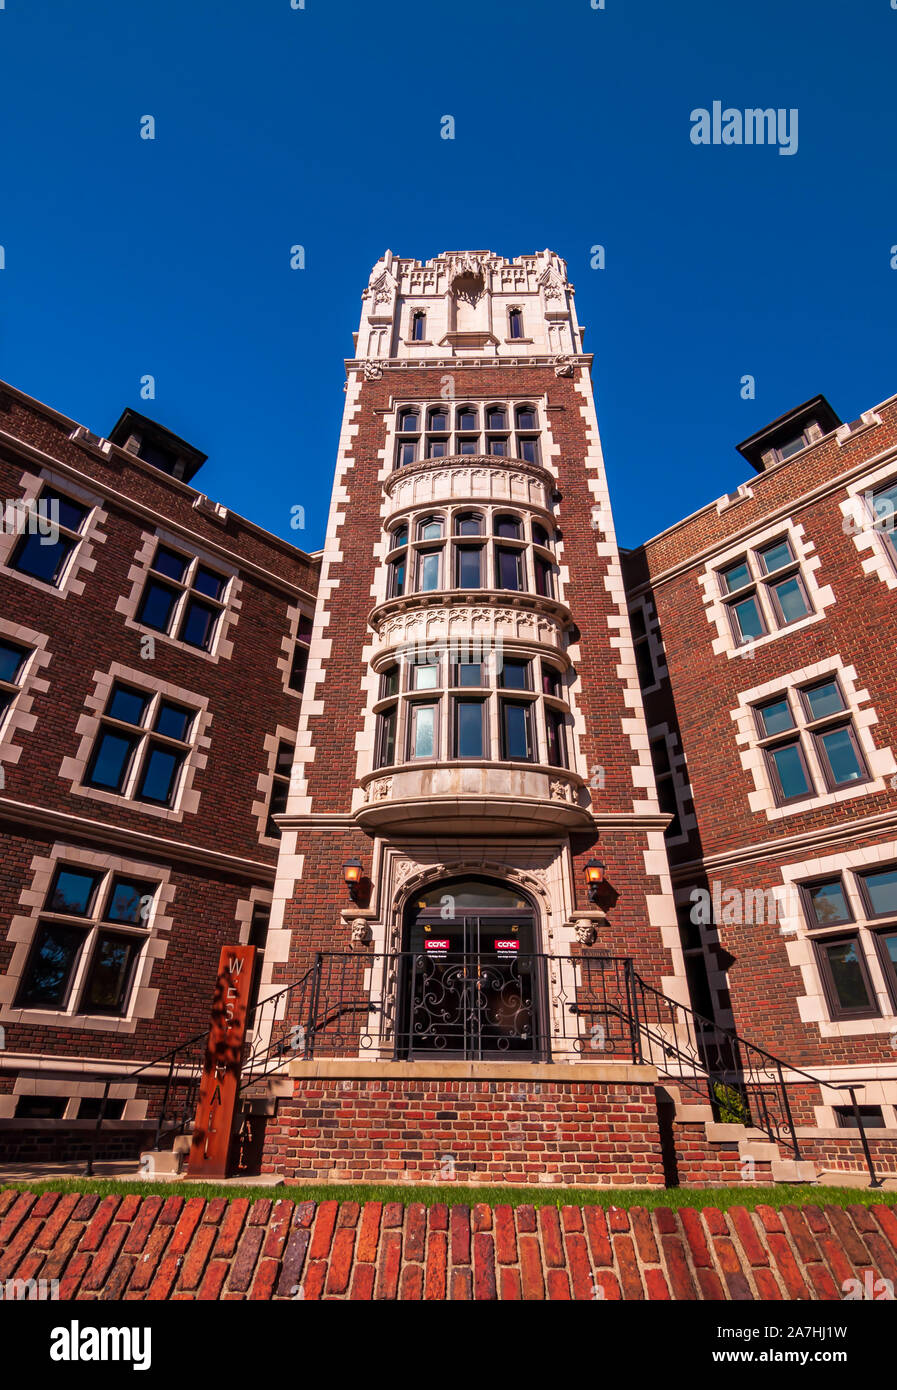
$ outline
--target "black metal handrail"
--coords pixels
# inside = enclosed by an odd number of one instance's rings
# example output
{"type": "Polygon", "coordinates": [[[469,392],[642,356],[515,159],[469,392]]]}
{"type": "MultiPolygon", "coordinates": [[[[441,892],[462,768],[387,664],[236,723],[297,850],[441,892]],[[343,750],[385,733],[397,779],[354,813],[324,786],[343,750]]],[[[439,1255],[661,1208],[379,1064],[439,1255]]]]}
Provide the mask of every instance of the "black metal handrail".
{"type": "MultiPolygon", "coordinates": [[[[636,972],[631,957],[596,955],[557,956],[511,949],[503,953],[431,949],[397,952],[319,952],[302,976],[250,1007],[240,1083],[241,1094],[294,1059],[365,1054],[384,1060],[430,1057],[503,1057],[535,1062],[613,1056],[656,1066],[666,1079],[706,1098],[716,1118],[754,1127],[801,1159],[786,1079],[798,1078],[821,1089],[834,1087],[656,989],[636,972]]],[[[126,1074],[106,1079],[87,1170],[90,1174],[112,1082],[165,1085],[155,1125],[155,1148],[169,1132],[184,1132],[193,1118],[209,1033],[209,1029],[126,1074]]]]}
{"type": "Polygon", "coordinates": [[[552,956],[542,953],[509,951],[503,959],[494,952],[414,951],[380,953],[321,952],[303,978],[258,1006],[282,1017],[255,1021],[254,1053],[247,1061],[244,1088],[292,1058],[366,1053],[384,1060],[425,1056],[513,1056],[532,1061],[580,1057],[590,1050],[636,1058],[637,1046],[632,1017],[633,970],[630,957],[552,956]],[[593,1018],[592,1029],[585,1037],[576,1016],[586,1005],[593,1018]],[[287,1010],[278,1003],[290,991],[299,993],[287,1010]]]}
{"type": "Polygon", "coordinates": [[[142,1064],[124,1075],[111,1074],[106,1077],[86,1167],[86,1175],[92,1175],[99,1137],[106,1115],[110,1089],[113,1084],[128,1085],[142,1078],[145,1085],[162,1085],[164,1089],[155,1121],[154,1148],[158,1149],[163,1135],[184,1133],[194,1114],[210,1030],[207,1029],[148,1062],[142,1064]],[[174,1098],[174,1111],[169,1115],[169,1103],[174,1098]],[[152,1075],[161,1068],[162,1076],[152,1075]],[[176,1097],[182,1091],[179,1106],[176,1097]],[[173,1121],[166,1129],[166,1119],[173,1121]]]}

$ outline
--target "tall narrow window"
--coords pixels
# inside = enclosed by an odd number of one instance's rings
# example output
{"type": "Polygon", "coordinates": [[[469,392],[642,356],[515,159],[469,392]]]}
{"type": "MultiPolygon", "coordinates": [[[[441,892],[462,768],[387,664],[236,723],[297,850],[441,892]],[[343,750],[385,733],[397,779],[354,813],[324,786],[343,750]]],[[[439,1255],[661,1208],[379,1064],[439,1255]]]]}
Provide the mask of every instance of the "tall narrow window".
{"type": "Polygon", "coordinates": [[[523,336],[523,317],[522,310],[516,307],[509,310],[509,335],[511,339],[521,339],[523,336]]]}
{"type": "Polygon", "coordinates": [[[409,758],[414,759],[430,759],[436,757],[436,734],[438,705],[413,703],[410,707],[409,732],[409,758]]]}
{"type": "Polygon", "coordinates": [[[376,766],[381,767],[391,765],[395,762],[397,707],[393,705],[381,713],[378,717],[377,751],[376,766]]]}
{"type": "Polygon", "coordinates": [[[497,547],[495,556],[496,570],[496,587],[503,590],[514,591],[520,591],[524,588],[523,577],[523,557],[520,551],[503,547],[497,547]]]}
{"type": "Polygon", "coordinates": [[[506,760],[525,761],[532,761],[534,756],[534,745],[532,733],[532,706],[528,703],[520,703],[508,700],[501,700],[502,757],[506,760]]]}
{"type": "Polygon", "coordinates": [[[421,551],[418,555],[418,591],[430,592],[440,589],[440,572],[441,550],[433,551],[421,551]]]}
{"type": "Polygon", "coordinates": [[[412,317],[412,341],[421,342],[425,339],[425,331],[426,317],[424,311],[416,311],[412,317]]]}
{"type": "Polygon", "coordinates": [[[456,587],[463,589],[479,589],[482,585],[482,570],[483,546],[457,546],[456,550],[457,564],[456,587]]]}
{"type": "Polygon", "coordinates": [[[484,735],[484,723],[485,701],[479,700],[456,699],[454,707],[454,756],[458,758],[483,758],[485,742],[484,735]]]}
{"type": "Polygon", "coordinates": [[[19,692],[25,669],[31,650],[5,640],[0,640],[0,722],[19,692]]]}
{"type": "Polygon", "coordinates": [[[567,764],[566,737],[564,715],[559,711],[547,705],[545,713],[546,719],[547,751],[548,761],[550,765],[566,768],[567,764]]]}
{"type": "Polygon", "coordinates": [[[294,644],[289,681],[289,687],[298,692],[302,692],[304,686],[309,654],[309,647],[312,631],[312,618],[305,614],[300,614],[297,627],[297,634],[294,644]]]}
{"type": "Polygon", "coordinates": [[[273,817],[285,813],[289,794],[291,773],[296,746],[282,739],[278,744],[269,803],[267,824],[265,834],[271,838],[280,838],[282,832],[273,817]]]}

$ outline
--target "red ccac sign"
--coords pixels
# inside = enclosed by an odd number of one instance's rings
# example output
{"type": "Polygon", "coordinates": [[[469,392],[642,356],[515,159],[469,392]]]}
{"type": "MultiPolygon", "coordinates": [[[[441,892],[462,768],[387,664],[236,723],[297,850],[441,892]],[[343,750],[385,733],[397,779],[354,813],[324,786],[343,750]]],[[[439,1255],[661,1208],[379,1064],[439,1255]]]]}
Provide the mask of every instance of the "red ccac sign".
{"type": "Polygon", "coordinates": [[[448,951],[450,946],[450,939],[428,939],[424,942],[426,951],[448,951]]]}
{"type": "Polygon", "coordinates": [[[504,952],[519,952],[519,940],[515,939],[494,939],[494,950],[504,952]]]}

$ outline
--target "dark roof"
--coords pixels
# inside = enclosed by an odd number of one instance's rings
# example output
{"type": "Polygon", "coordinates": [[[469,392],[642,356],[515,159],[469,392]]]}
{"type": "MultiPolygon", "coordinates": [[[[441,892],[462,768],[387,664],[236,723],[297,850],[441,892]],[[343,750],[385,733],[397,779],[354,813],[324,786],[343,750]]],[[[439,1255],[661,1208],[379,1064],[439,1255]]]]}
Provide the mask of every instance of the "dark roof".
{"type": "Polygon", "coordinates": [[[737,449],[758,472],[763,472],[762,455],[770,449],[781,445],[796,437],[811,423],[818,423],[825,435],[838,427],[843,421],[824,396],[820,394],[785,413],[742,442],[736,445],[737,449]]]}
{"type": "Polygon", "coordinates": [[[125,408],[108,437],[113,444],[123,447],[132,434],[138,433],[149,442],[169,451],[184,462],[182,480],[188,482],[207,458],[205,454],[154,420],[130,408],[125,408]]]}

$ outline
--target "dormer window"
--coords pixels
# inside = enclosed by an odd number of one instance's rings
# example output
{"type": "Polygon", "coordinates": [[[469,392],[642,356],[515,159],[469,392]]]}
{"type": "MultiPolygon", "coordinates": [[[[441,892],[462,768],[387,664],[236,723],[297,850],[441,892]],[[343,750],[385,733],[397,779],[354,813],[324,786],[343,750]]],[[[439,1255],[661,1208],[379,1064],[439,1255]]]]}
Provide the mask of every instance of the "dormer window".
{"type": "Polygon", "coordinates": [[[780,446],[776,451],[779,460],[782,461],[806,448],[809,442],[805,434],[802,434],[780,446]]]}

